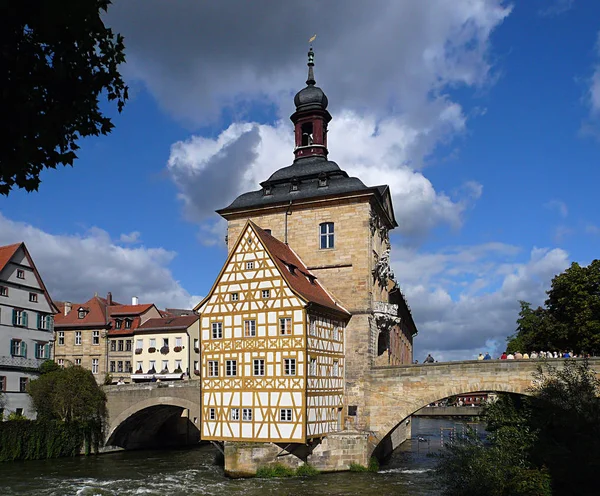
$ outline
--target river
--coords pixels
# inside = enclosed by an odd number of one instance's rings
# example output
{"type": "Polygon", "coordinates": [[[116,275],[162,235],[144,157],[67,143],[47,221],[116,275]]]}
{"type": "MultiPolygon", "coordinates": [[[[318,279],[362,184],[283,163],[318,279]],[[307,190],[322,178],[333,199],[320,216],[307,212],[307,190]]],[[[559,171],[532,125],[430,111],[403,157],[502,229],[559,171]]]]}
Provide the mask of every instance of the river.
{"type": "Polygon", "coordinates": [[[214,464],[216,450],[209,445],[188,449],[122,452],[97,456],[21,462],[0,463],[1,496],[26,495],[44,496],[147,495],[175,496],[202,495],[241,495],[245,496],[294,495],[326,496],[360,494],[429,496],[438,494],[431,473],[436,460],[426,455],[439,449],[441,440],[440,429],[456,426],[456,432],[462,432],[464,421],[426,418],[413,418],[413,439],[403,443],[377,473],[344,473],[324,474],[308,478],[231,480],[224,477],[222,467],[214,464]]]}

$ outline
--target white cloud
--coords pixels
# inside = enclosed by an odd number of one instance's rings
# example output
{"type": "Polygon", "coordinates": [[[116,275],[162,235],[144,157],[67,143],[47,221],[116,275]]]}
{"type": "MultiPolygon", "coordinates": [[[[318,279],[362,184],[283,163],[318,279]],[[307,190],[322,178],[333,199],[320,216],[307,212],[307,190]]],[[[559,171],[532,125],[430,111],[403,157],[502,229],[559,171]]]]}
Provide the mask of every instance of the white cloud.
{"type": "Polygon", "coordinates": [[[572,8],[574,4],[574,0],[550,0],[548,5],[544,8],[539,10],[538,12],[541,16],[546,17],[553,17],[561,14],[568,11],[572,8]]]}
{"type": "Polygon", "coordinates": [[[544,203],[544,207],[551,210],[555,210],[559,213],[560,217],[564,219],[568,216],[568,208],[565,202],[561,200],[555,200],[557,199],[544,203]]]}
{"type": "Polygon", "coordinates": [[[28,224],[13,221],[0,214],[0,245],[4,245],[24,241],[53,299],[84,302],[97,292],[102,296],[111,291],[115,299],[124,303],[130,301],[132,295],[137,295],[141,302],[153,302],[160,308],[168,307],[191,308],[200,301],[201,296],[192,296],[176,281],[168,267],[177,253],[160,248],[133,247],[127,248],[114,243],[107,232],[99,228],[95,227],[80,235],[56,235],[48,233],[28,224]]]}
{"type": "Polygon", "coordinates": [[[120,235],[120,242],[127,244],[134,244],[140,242],[141,233],[138,231],[133,231],[128,234],[124,233],[120,235]]]}
{"type": "Polygon", "coordinates": [[[506,342],[506,337],[514,332],[519,309],[518,300],[526,300],[537,306],[543,303],[552,278],[569,266],[568,254],[562,249],[532,249],[527,260],[515,261],[520,252],[519,247],[497,243],[447,249],[437,253],[421,253],[408,249],[393,250],[393,263],[395,272],[412,308],[413,316],[420,331],[415,341],[415,358],[421,360],[431,351],[437,360],[475,358],[479,352],[489,351],[495,356],[502,352],[506,342]]]}

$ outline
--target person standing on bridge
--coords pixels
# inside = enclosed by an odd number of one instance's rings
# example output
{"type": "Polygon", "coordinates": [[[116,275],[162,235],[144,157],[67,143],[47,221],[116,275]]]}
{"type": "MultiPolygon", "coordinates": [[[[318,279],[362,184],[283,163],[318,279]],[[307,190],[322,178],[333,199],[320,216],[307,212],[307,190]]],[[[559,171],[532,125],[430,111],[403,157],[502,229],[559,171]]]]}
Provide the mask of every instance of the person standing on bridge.
{"type": "Polygon", "coordinates": [[[477,360],[483,360],[484,358],[483,354],[481,353],[479,353],[477,360]]]}
{"type": "Polygon", "coordinates": [[[504,351],[500,358],[502,360],[506,360],[508,357],[506,351],[504,351]]]}
{"type": "Polygon", "coordinates": [[[491,360],[492,358],[490,354],[488,353],[490,352],[486,352],[485,356],[484,356],[483,360],[491,360]]]}
{"type": "Polygon", "coordinates": [[[435,361],[431,354],[428,354],[428,355],[424,361],[424,363],[434,363],[435,361]]]}

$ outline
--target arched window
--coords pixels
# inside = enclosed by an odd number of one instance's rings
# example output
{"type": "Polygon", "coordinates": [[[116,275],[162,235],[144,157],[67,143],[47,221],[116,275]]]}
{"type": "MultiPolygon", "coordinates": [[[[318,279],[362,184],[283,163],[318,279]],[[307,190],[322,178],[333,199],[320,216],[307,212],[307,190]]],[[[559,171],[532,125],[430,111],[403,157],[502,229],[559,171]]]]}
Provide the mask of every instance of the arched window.
{"type": "Polygon", "coordinates": [[[330,222],[326,223],[320,223],[320,249],[327,249],[334,248],[334,223],[330,222]]]}

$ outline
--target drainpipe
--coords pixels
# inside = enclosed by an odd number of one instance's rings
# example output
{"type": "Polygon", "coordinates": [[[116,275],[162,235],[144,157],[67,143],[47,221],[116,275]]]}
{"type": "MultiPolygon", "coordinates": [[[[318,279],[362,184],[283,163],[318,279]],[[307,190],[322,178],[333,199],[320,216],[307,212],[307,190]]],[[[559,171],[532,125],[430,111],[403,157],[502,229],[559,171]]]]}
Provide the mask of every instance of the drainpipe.
{"type": "Polygon", "coordinates": [[[287,246],[288,244],[288,222],[287,218],[292,214],[291,209],[292,205],[292,201],[290,200],[288,207],[285,213],[284,232],[284,242],[287,246]]]}

